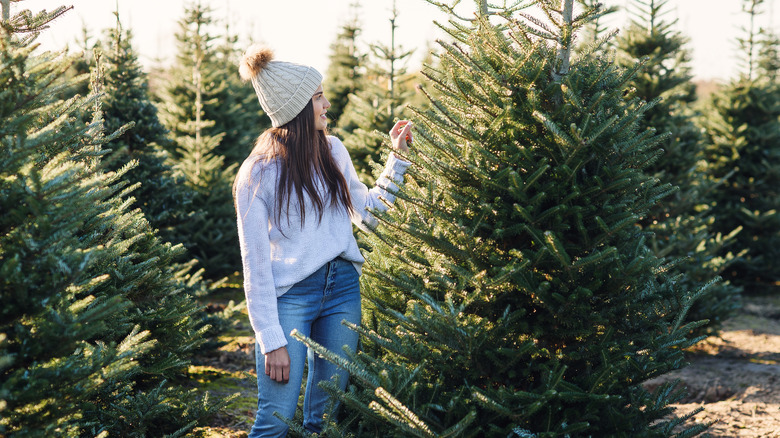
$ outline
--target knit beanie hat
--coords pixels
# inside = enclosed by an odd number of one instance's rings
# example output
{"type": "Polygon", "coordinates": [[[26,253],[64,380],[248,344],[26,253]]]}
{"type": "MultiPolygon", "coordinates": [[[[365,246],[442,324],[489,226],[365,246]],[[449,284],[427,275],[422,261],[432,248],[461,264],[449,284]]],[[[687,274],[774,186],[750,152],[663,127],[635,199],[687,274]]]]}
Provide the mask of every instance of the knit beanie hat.
{"type": "Polygon", "coordinates": [[[244,81],[251,81],[263,109],[270,118],[274,127],[282,126],[297,116],[310,100],[322,81],[322,75],[312,67],[286,62],[272,60],[273,54],[271,50],[258,45],[253,45],[246,50],[238,71],[244,81]]]}

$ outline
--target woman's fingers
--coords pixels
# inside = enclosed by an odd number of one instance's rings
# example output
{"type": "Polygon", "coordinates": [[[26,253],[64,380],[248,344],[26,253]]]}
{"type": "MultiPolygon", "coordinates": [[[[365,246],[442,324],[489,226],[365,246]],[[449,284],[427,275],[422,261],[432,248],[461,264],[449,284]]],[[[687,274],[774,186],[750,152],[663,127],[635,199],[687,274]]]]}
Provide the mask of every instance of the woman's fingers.
{"type": "Polygon", "coordinates": [[[408,143],[412,143],[412,131],[411,133],[412,126],[412,122],[407,122],[403,127],[403,129],[401,133],[401,138],[405,139],[408,143]]]}
{"type": "Polygon", "coordinates": [[[271,379],[281,383],[288,383],[289,379],[289,366],[283,367],[271,367],[270,375],[269,376],[271,379]]]}
{"type": "Polygon", "coordinates": [[[396,122],[390,132],[390,136],[394,139],[399,137],[404,138],[410,136],[412,126],[412,122],[407,120],[400,120],[396,122]]]}
{"type": "Polygon", "coordinates": [[[271,379],[281,383],[288,383],[289,379],[289,372],[290,368],[289,365],[285,366],[273,366],[271,367],[269,376],[271,379]]]}
{"type": "Polygon", "coordinates": [[[272,380],[283,383],[287,383],[289,381],[290,361],[286,347],[282,347],[278,349],[265,354],[265,372],[269,377],[272,380]]]}
{"type": "Polygon", "coordinates": [[[394,138],[400,137],[399,136],[404,125],[409,122],[405,120],[398,120],[391,129],[390,134],[391,138],[396,139],[394,138]]]}
{"type": "Polygon", "coordinates": [[[411,132],[412,126],[412,122],[407,120],[400,120],[395,123],[389,134],[390,134],[393,145],[395,149],[398,149],[404,152],[408,151],[408,146],[406,145],[411,143],[413,139],[411,132]]]}

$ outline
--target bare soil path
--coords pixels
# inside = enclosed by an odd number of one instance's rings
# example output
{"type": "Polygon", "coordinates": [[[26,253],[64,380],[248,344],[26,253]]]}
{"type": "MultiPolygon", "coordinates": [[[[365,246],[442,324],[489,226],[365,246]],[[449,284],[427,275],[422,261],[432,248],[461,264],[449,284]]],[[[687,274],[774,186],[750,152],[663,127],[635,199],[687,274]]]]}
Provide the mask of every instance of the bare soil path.
{"type": "Polygon", "coordinates": [[[688,397],[675,406],[681,414],[703,406],[704,411],[694,417],[695,421],[714,422],[708,432],[712,438],[738,437],[743,438],[780,437],[780,297],[745,297],[743,309],[733,318],[725,322],[720,337],[711,337],[699,343],[691,352],[689,366],[648,382],[648,387],[670,379],[679,379],[688,389],[688,397]]]}

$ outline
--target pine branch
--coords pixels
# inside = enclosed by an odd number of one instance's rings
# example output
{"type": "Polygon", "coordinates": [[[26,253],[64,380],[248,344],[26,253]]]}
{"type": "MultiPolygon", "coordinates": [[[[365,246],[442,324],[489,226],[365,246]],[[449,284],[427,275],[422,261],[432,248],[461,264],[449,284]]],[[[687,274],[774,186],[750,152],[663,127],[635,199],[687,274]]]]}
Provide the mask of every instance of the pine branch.
{"type": "Polygon", "coordinates": [[[424,0],[427,2],[439,8],[446,13],[464,22],[471,22],[478,21],[483,18],[487,18],[491,16],[499,16],[507,18],[511,17],[515,12],[528,7],[535,2],[528,0],[514,0],[512,4],[508,5],[506,0],[504,0],[503,6],[490,5],[487,0],[475,0],[477,7],[474,18],[470,18],[464,17],[456,13],[455,10],[462,0],[453,0],[449,3],[433,0],[424,0]],[[529,4],[523,4],[527,1],[529,4]]]}
{"type": "Polygon", "coordinates": [[[424,422],[423,422],[410,410],[383,388],[380,387],[375,390],[375,395],[384,402],[386,406],[389,406],[392,412],[377,402],[371,402],[371,407],[385,417],[408,432],[415,436],[432,438],[436,436],[424,422]]]}
{"type": "MultiPolygon", "coordinates": [[[[73,6],[66,7],[62,5],[51,12],[41,11],[37,15],[33,15],[29,10],[24,10],[13,17],[10,17],[10,4],[7,8],[3,4],[3,20],[0,24],[8,33],[15,34],[22,34],[29,33],[36,34],[46,29],[51,22],[73,8],[73,6]]],[[[32,40],[26,39],[21,42],[26,44],[32,40]]]]}

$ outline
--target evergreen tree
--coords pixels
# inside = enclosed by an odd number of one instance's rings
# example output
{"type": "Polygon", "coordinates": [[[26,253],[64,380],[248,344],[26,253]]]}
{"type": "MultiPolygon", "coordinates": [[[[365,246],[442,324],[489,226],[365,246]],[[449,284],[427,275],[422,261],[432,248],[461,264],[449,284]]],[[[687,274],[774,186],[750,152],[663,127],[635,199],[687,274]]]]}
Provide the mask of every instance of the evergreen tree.
{"type": "MultiPolygon", "coordinates": [[[[715,219],[708,203],[719,182],[708,178],[706,163],[703,159],[703,139],[699,129],[695,124],[691,105],[695,99],[695,87],[691,80],[688,51],[684,48],[687,41],[681,34],[672,30],[675,23],[663,20],[669,0],[635,0],[632,4],[634,8],[634,16],[628,29],[617,38],[618,63],[629,69],[641,62],[642,66],[629,83],[632,93],[644,102],[658,102],[646,111],[640,123],[640,130],[651,129],[667,137],[659,144],[664,153],[644,171],[665,183],[670,183],[677,187],[677,191],[652,208],[640,223],[653,232],[651,247],[659,257],[678,261],[675,270],[683,274],[681,279],[688,290],[695,290],[723,273],[734,260],[733,255],[718,256],[734,239],[711,232],[715,219]]],[[[689,313],[689,321],[708,319],[710,323],[699,330],[713,332],[738,308],[740,288],[725,281],[711,286],[705,295],[697,301],[689,313]]],[[[727,230],[730,235],[740,230],[727,230]]]]}
{"type": "MultiPolygon", "coordinates": [[[[265,127],[256,123],[262,111],[255,95],[247,90],[245,84],[241,82],[237,72],[240,52],[237,48],[237,37],[231,34],[227,23],[224,36],[216,32],[217,23],[213,16],[213,9],[199,1],[185,5],[184,15],[178,22],[178,30],[175,35],[177,46],[176,64],[167,70],[167,78],[157,97],[162,121],[175,137],[191,135],[190,121],[196,118],[194,103],[196,93],[200,92],[202,101],[201,118],[213,122],[202,128],[203,134],[212,137],[222,136],[215,149],[215,153],[225,157],[222,167],[227,168],[243,161],[251,150],[256,134],[265,127]],[[196,74],[200,76],[201,87],[198,92],[194,86],[196,74]]],[[[178,161],[182,154],[177,144],[168,149],[174,160],[178,161]]]]}
{"type": "Polygon", "coordinates": [[[0,38],[0,116],[4,121],[0,127],[0,222],[0,382],[0,435],[11,437],[182,435],[193,428],[211,408],[193,392],[178,386],[194,348],[204,341],[194,316],[199,310],[190,293],[193,286],[187,270],[180,270],[172,261],[183,249],[160,242],[139,210],[129,210],[131,189],[122,178],[128,167],[113,172],[103,169],[104,146],[123,132],[104,137],[97,76],[90,96],[59,100],[59,93],[70,84],[58,84],[75,60],[48,53],[33,55],[37,34],[46,23],[65,12],[65,7],[50,13],[24,11],[3,23],[0,38]],[[93,119],[86,124],[80,119],[87,106],[93,108],[93,119]]]}
{"type": "Polygon", "coordinates": [[[216,151],[225,157],[224,166],[240,165],[249,154],[259,133],[270,127],[270,121],[264,114],[256,95],[239,77],[238,68],[242,53],[237,35],[233,34],[229,23],[225,21],[224,34],[220,36],[221,42],[217,45],[215,56],[208,55],[204,57],[204,71],[213,71],[225,82],[225,89],[212,98],[217,100],[212,105],[208,100],[204,100],[204,117],[215,122],[211,135],[225,133],[216,151]]]}
{"type": "Polygon", "coordinates": [[[762,29],[757,25],[756,21],[763,12],[762,7],[766,0],[742,0],[742,10],[749,16],[749,22],[748,27],[742,27],[743,35],[737,38],[738,45],[740,50],[740,62],[744,76],[747,80],[751,80],[755,78],[757,63],[757,57],[762,45],[761,46],[762,29]]]}
{"type": "Polygon", "coordinates": [[[339,395],[354,415],[342,421],[333,435],[352,433],[356,436],[609,437],[693,436],[705,427],[700,424],[677,434],[672,428],[682,422],[668,405],[681,397],[670,383],[649,394],[641,382],[682,366],[684,348],[694,343],[681,319],[695,294],[677,287],[678,282],[646,245],[648,232],[636,226],[641,216],[673,189],[642,172],[659,154],[660,137],[639,127],[639,119],[650,106],[626,97],[626,85],[634,71],[624,71],[605,58],[589,56],[571,58],[572,39],[589,14],[574,20],[570,1],[536,3],[550,23],[518,21],[505,14],[506,24],[499,28],[482,15],[470,26],[457,23],[450,31],[456,43],[442,43],[441,68],[427,72],[440,93],[432,112],[418,114],[412,169],[393,209],[380,216],[382,224],[368,239],[372,249],[364,269],[364,296],[372,317],[361,330],[364,348],[348,366],[356,383],[350,392],[339,395]]]}
{"type": "Polygon", "coordinates": [[[390,45],[374,44],[371,47],[375,60],[375,66],[371,69],[357,93],[351,95],[342,115],[336,133],[343,137],[343,143],[348,150],[360,179],[367,184],[372,184],[375,180],[374,172],[381,161],[381,145],[385,135],[399,118],[405,118],[405,104],[414,91],[407,85],[412,77],[408,74],[404,63],[413,52],[395,46],[395,35],[399,13],[394,4],[390,21],[390,45]]]}
{"type": "Polygon", "coordinates": [[[134,160],[138,163],[125,174],[125,179],[134,184],[141,184],[132,194],[136,199],[134,207],[140,207],[151,226],[159,230],[160,238],[166,241],[189,244],[189,236],[176,229],[192,217],[192,199],[194,194],[191,188],[185,185],[181,175],[175,175],[171,166],[166,162],[167,154],[162,145],[168,145],[167,131],[158,119],[156,107],[149,98],[147,81],[131,43],[131,31],[122,29],[117,13],[117,27],[106,32],[106,41],[102,43],[105,62],[105,84],[102,102],[106,131],[112,132],[131,122],[134,126],[112,141],[106,146],[113,151],[107,158],[116,169],[134,160]]]}
{"type": "Polygon", "coordinates": [[[325,80],[323,84],[324,91],[331,105],[328,112],[332,125],[337,126],[349,99],[349,95],[358,93],[362,77],[361,71],[366,55],[358,52],[357,45],[357,38],[361,31],[357,11],[360,4],[356,3],[351,4],[351,17],[341,28],[334,42],[331,46],[330,63],[325,75],[325,80]]]}
{"type": "MultiPolygon", "coordinates": [[[[228,91],[225,52],[220,57],[213,46],[217,37],[208,32],[212,24],[211,9],[198,2],[185,8],[185,16],[179,22],[177,64],[168,73],[169,78],[160,95],[160,118],[171,133],[174,146],[168,151],[176,169],[183,174],[188,186],[194,190],[193,209],[199,214],[179,229],[190,237],[188,249],[199,261],[209,279],[215,280],[235,272],[240,260],[231,188],[238,157],[245,158],[251,149],[251,142],[247,137],[245,145],[235,144],[240,140],[225,140],[233,129],[223,124],[218,126],[214,119],[221,111],[240,112],[240,105],[236,105],[237,100],[252,93],[228,91]],[[232,156],[235,162],[228,164],[224,152],[220,148],[223,144],[233,148],[232,156]],[[229,97],[231,93],[242,97],[229,97]]],[[[257,132],[257,126],[243,126],[243,135],[257,132]]],[[[225,123],[225,113],[218,117],[225,123]]],[[[232,67],[230,71],[236,72],[238,68],[232,67]]]]}
{"type": "Polygon", "coordinates": [[[777,60],[761,60],[758,53],[776,57],[777,51],[770,49],[773,39],[754,28],[755,18],[761,11],[762,0],[747,0],[744,5],[751,18],[749,28],[745,29],[747,35],[740,40],[744,61],[744,73],[713,96],[706,111],[708,117],[700,119],[706,134],[706,153],[709,170],[714,178],[726,178],[726,184],[716,192],[712,207],[715,217],[715,230],[724,234],[741,225],[743,229],[737,236],[737,247],[748,250],[725,274],[726,278],[744,287],[747,293],[761,293],[776,292],[780,283],[780,212],[777,207],[780,203],[780,173],[778,169],[780,154],[780,85],[776,73],[777,60]]]}

